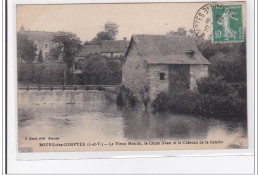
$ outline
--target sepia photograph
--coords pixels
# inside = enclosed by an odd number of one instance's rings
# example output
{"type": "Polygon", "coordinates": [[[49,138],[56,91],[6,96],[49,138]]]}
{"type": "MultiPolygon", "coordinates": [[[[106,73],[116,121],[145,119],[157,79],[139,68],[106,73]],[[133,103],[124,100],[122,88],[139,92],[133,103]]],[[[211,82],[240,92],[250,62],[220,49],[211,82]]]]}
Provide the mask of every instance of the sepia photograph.
{"type": "Polygon", "coordinates": [[[47,152],[127,151],[180,150],[248,149],[247,80],[246,15],[246,2],[240,2],[217,2],[156,3],[82,4],[20,4],[16,6],[17,103],[18,153],[47,152]]]}

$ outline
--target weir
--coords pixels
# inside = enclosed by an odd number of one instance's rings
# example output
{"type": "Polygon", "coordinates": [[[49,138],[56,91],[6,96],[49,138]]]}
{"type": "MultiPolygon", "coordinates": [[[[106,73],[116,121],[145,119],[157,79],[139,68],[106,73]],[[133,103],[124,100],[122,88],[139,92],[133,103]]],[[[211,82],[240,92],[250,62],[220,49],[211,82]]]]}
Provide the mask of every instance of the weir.
{"type": "Polygon", "coordinates": [[[65,91],[57,90],[51,90],[53,91],[47,90],[40,90],[42,91],[34,90],[29,90],[31,91],[23,90],[18,90],[17,94],[18,100],[18,104],[24,104],[22,103],[33,104],[52,104],[57,103],[68,104],[72,104],[93,103],[97,103],[106,102],[107,100],[106,96],[104,91],[92,90],[87,90],[89,91],[83,90],[75,90],[77,91],[71,90],[63,90],[65,91]]]}

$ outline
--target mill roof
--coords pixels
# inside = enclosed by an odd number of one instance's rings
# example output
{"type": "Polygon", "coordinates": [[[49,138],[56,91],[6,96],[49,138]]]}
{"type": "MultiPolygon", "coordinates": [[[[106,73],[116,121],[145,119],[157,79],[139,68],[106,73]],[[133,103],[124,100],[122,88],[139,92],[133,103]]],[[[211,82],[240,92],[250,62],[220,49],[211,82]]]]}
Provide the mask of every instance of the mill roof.
{"type": "Polygon", "coordinates": [[[136,44],[137,52],[138,55],[143,57],[148,64],[211,64],[201,53],[198,49],[195,42],[193,38],[188,36],[180,36],[158,35],[133,35],[129,45],[131,46],[132,42],[136,44]],[[190,57],[189,53],[192,53],[190,57]]]}

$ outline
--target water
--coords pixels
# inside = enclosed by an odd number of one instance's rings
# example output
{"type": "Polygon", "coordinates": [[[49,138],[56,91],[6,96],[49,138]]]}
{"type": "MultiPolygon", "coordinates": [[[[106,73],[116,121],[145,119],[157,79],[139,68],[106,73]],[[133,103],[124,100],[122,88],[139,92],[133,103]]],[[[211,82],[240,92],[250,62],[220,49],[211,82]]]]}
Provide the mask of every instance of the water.
{"type": "Polygon", "coordinates": [[[236,122],[226,122],[208,117],[202,117],[187,115],[180,115],[168,113],[159,113],[155,114],[150,110],[147,111],[142,108],[118,108],[114,102],[106,100],[104,93],[96,91],[76,91],[65,92],[63,91],[19,91],[18,94],[19,107],[18,112],[18,141],[19,147],[33,147],[33,151],[70,151],[125,150],[124,146],[102,147],[45,147],[39,147],[39,143],[51,142],[52,143],[83,142],[86,144],[100,142],[109,144],[109,142],[122,142],[127,143],[128,141],[139,142],[148,141],[148,143],[157,141],[183,142],[180,145],[157,146],[136,146],[128,147],[129,150],[166,149],[207,149],[230,148],[247,148],[247,135],[246,128],[242,123],[236,122]],[[218,144],[209,144],[197,145],[183,144],[185,141],[221,141],[224,143],[218,144]],[[45,137],[45,141],[25,140],[31,138],[45,137]],[[59,140],[48,140],[48,137],[59,138],[59,140]]]}

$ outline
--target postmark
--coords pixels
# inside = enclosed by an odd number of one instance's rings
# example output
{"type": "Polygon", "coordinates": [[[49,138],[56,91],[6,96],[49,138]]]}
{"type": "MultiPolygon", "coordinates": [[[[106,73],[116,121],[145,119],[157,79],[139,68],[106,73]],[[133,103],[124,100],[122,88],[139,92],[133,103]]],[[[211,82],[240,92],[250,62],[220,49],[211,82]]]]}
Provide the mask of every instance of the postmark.
{"type": "Polygon", "coordinates": [[[242,15],[242,4],[230,4],[214,3],[210,3],[201,7],[197,12],[194,18],[193,27],[195,35],[200,39],[204,40],[207,39],[211,39],[213,43],[219,43],[240,42],[244,42],[244,37],[242,15]]]}
{"type": "Polygon", "coordinates": [[[212,15],[211,4],[207,4],[203,6],[197,11],[197,12],[194,18],[193,25],[194,32],[197,38],[204,40],[205,39],[211,38],[212,32],[212,15]]]}

